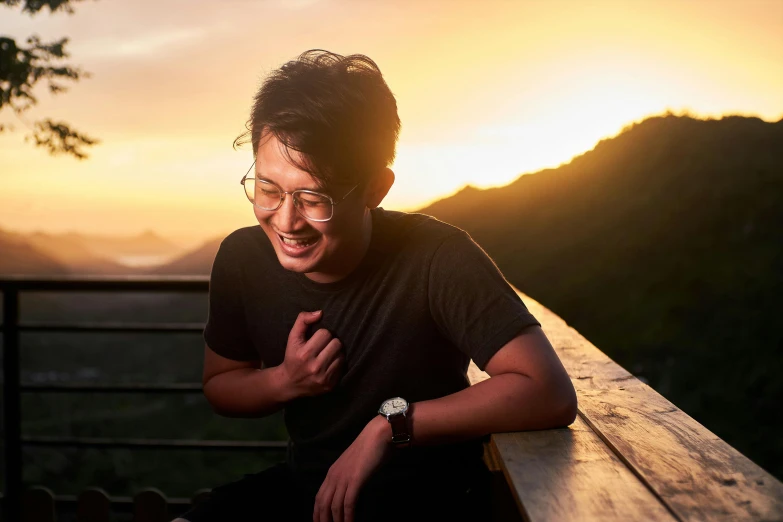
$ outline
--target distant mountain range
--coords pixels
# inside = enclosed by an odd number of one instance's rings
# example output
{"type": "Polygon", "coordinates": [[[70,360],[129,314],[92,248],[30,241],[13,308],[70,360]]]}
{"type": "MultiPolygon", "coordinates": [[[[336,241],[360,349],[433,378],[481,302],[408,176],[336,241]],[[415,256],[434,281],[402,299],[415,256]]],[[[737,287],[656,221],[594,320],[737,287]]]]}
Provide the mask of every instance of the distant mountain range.
{"type": "Polygon", "coordinates": [[[143,272],[150,275],[209,275],[215,257],[223,237],[204,242],[200,247],[186,253],[167,263],[157,267],[151,267],[143,272]]]}
{"type": "Polygon", "coordinates": [[[69,273],[66,266],[33,246],[20,236],[0,230],[0,274],[40,275],[45,274],[57,275],[69,273]]]}
{"type": "Polygon", "coordinates": [[[72,233],[56,234],[37,232],[30,234],[21,234],[0,230],[0,273],[39,274],[67,273],[74,274],[124,275],[144,272],[138,267],[156,260],[167,261],[182,253],[182,248],[150,231],[135,236],[115,237],[72,233]]]}

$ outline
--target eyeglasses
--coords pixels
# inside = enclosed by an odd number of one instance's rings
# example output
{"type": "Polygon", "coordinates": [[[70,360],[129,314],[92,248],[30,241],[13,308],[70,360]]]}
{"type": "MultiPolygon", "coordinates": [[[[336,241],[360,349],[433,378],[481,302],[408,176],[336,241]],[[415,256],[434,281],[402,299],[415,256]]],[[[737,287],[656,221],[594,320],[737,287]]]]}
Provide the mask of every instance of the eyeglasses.
{"type": "Polygon", "coordinates": [[[337,201],[329,195],[305,189],[300,189],[289,192],[284,191],[272,182],[248,176],[254,168],[255,161],[240,182],[244,187],[245,194],[250,202],[256,207],[265,211],[276,211],[282,206],[286,194],[290,194],[293,199],[294,205],[298,213],[309,220],[317,222],[325,222],[330,220],[334,213],[334,207],[350,195],[360,184],[356,185],[337,201]]]}

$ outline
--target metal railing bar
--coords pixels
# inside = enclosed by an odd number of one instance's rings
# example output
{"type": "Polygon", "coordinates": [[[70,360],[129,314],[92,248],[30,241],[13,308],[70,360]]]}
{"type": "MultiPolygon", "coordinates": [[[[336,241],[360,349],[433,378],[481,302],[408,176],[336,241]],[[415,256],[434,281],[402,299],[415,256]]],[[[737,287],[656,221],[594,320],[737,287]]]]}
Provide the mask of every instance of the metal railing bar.
{"type": "MultiPolygon", "coordinates": [[[[129,510],[133,508],[134,503],[133,498],[124,496],[120,497],[109,496],[108,498],[112,508],[117,508],[121,510],[129,510]]],[[[55,503],[60,506],[76,507],[78,503],[78,497],[74,495],[54,495],[55,503]]],[[[191,498],[175,497],[170,498],[166,497],[166,501],[167,505],[179,508],[184,507],[188,507],[192,505],[191,498]]]]}
{"type": "Polygon", "coordinates": [[[126,322],[78,323],[59,324],[26,322],[18,325],[18,330],[22,332],[116,332],[157,333],[203,333],[204,323],[132,323],[126,322]]]}
{"type": "Polygon", "coordinates": [[[243,451],[250,450],[286,450],[288,441],[241,441],[219,440],[204,440],[150,439],[89,438],[67,437],[22,437],[21,442],[23,446],[56,447],[95,448],[105,448],[120,449],[124,448],[151,449],[186,449],[243,451]]]}
{"type": "Polygon", "coordinates": [[[158,292],[204,292],[208,291],[209,276],[143,276],[139,275],[117,276],[70,276],[32,277],[19,275],[4,275],[0,280],[0,290],[8,288],[18,291],[99,291],[158,292]]]}
{"type": "MultiPolygon", "coordinates": [[[[132,497],[124,496],[109,496],[108,498],[112,508],[127,509],[133,507],[134,501],[132,497]]],[[[78,502],[78,496],[74,495],[63,494],[59,495],[55,494],[53,498],[55,502],[58,506],[67,506],[71,508],[76,506],[78,502]]],[[[169,506],[182,507],[189,507],[192,503],[192,499],[184,497],[166,497],[166,501],[169,506]]],[[[0,492],[0,501],[4,501],[5,495],[0,492]]]]}
{"type": "Polygon", "coordinates": [[[21,392],[45,393],[53,392],[60,393],[85,393],[89,392],[106,393],[202,393],[204,386],[200,383],[147,384],[125,384],[121,385],[105,384],[70,383],[57,385],[43,384],[23,384],[19,387],[21,392]]]}
{"type": "Polygon", "coordinates": [[[3,468],[6,499],[3,503],[3,519],[9,521],[19,520],[21,516],[22,471],[21,440],[21,394],[19,388],[20,381],[19,344],[19,334],[17,328],[19,313],[19,294],[14,288],[3,288],[3,323],[9,326],[2,332],[3,344],[3,432],[4,444],[3,453],[5,462],[3,468]]]}

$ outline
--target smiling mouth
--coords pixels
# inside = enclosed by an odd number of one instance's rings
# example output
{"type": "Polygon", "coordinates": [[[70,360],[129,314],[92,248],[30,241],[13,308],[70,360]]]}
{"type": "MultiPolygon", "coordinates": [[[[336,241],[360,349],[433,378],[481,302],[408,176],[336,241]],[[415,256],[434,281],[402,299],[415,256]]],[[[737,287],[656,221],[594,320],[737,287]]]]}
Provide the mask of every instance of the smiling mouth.
{"type": "Polygon", "coordinates": [[[314,237],[298,239],[290,239],[278,234],[284,244],[297,248],[304,248],[309,246],[315,243],[318,239],[318,237],[314,237]]]}

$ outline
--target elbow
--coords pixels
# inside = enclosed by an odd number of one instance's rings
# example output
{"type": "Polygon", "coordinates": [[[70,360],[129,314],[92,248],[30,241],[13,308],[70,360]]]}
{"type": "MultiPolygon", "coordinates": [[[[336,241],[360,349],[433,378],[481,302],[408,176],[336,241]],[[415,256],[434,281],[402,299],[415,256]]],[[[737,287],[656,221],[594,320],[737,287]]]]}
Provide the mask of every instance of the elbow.
{"type": "Polygon", "coordinates": [[[574,423],[576,419],[578,411],[578,404],[575,394],[573,400],[568,403],[563,407],[561,415],[561,427],[567,427],[574,423]]]}
{"type": "Polygon", "coordinates": [[[204,388],[204,396],[206,400],[214,414],[224,417],[231,417],[231,415],[221,407],[217,402],[213,400],[207,392],[206,388],[204,388]]]}
{"type": "Polygon", "coordinates": [[[564,397],[559,402],[560,406],[555,410],[558,412],[557,417],[557,421],[558,427],[567,427],[574,423],[576,419],[578,411],[578,401],[575,389],[569,381],[563,393],[564,397]]]}
{"type": "Polygon", "coordinates": [[[210,382],[208,381],[204,385],[202,389],[204,397],[214,413],[219,416],[230,418],[236,418],[240,416],[220,404],[222,402],[212,393],[211,387],[207,386],[210,382]]]}
{"type": "Polygon", "coordinates": [[[217,415],[222,417],[231,418],[247,418],[252,416],[223,407],[213,402],[207,397],[207,401],[210,405],[213,412],[217,415]]]}

